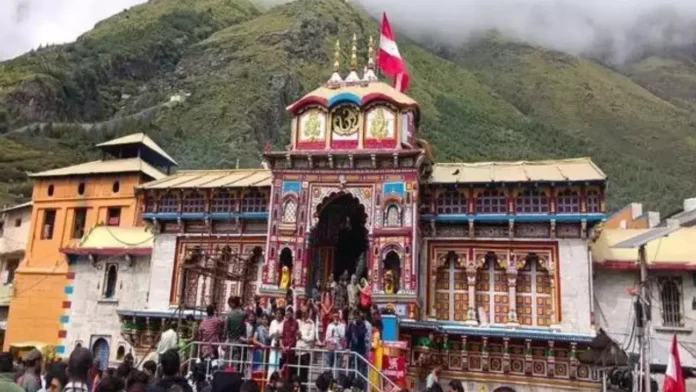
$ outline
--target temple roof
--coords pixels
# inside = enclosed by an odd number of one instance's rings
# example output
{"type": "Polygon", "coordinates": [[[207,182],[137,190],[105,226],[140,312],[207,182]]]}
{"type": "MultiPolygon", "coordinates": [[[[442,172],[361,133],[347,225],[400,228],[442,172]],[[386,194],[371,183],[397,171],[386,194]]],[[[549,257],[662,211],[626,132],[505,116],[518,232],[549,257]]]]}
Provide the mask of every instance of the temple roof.
{"type": "Polygon", "coordinates": [[[344,102],[350,102],[360,106],[363,106],[375,100],[381,100],[393,103],[399,106],[407,106],[418,107],[418,103],[407,95],[400,92],[393,87],[383,82],[362,82],[357,84],[341,85],[334,87],[327,85],[321,87],[309,93],[291,105],[287,107],[287,110],[294,113],[309,104],[319,104],[325,107],[331,107],[344,102]]]}
{"type": "Polygon", "coordinates": [[[161,172],[140,158],[129,158],[125,159],[100,160],[36,173],[29,173],[29,176],[34,178],[43,177],[55,177],[79,175],[104,174],[109,174],[135,172],[141,172],[154,179],[159,179],[165,177],[165,174],[161,172]]]}
{"type": "Polygon", "coordinates": [[[433,184],[464,183],[492,183],[548,182],[604,181],[608,177],[588,158],[578,158],[574,159],[506,162],[451,163],[438,163],[433,166],[433,172],[428,182],[433,184]]]}
{"type": "Polygon", "coordinates": [[[145,147],[141,152],[143,158],[148,161],[158,166],[167,166],[178,165],[178,163],[170,156],[149,137],[143,133],[136,133],[95,145],[97,147],[106,152],[116,156],[118,158],[119,156],[113,153],[120,151],[120,149],[138,145],[145,147]]]}
{"type": "Polygon", "coordinates": [[[264,187],[270,187],[272,178],[271,171],[264,169],[237,169],[233,170],[200,170],[180,171],[168,177],[141,185],[138,189],[148,190],[153,189],[220,188],[264,187]]]}
{"type": "Polygon", "coordinates": [[[81,255],[92,254],[113,256],[129,254],[136,255],[147,255],[151,253],[154,240],[154,234],[150,232],[144,227],[126,227],[96,226],[87,233],[83,237],[77,245],[62,249],[62,253],[73,255],[81,255]]]}
{"type": "MultiPolygon", "coordinates": [[[[658,269],[683,270],[696,270],[696,253],[692,251],[693,245],[696,241],[696,228],[682,228],[666,236],[656,239],[647,243],[646,248],[646,257],[649,268],[658,269]]],[[[638,267],[638,248],[612,248],[618,243],[650,231],[650,229],[603,229],[595,242],[590,245],[594,262],[607,268],[626,269],[633,269],[638,267]]]]}

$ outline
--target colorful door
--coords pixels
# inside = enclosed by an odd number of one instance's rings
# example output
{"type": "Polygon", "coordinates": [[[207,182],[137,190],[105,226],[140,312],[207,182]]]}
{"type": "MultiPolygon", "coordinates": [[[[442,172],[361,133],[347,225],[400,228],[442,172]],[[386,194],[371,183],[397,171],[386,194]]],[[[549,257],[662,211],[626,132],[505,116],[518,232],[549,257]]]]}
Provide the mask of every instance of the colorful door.
{"type": "Polygon", "coordinates": [[[92,349],[93,355],[96,360],[99,360],[99,368],[104,371],[108,369],[109,355],[109,345],[107,341],[103,338],[98,338],[94,343],[92,349]]]}
{"type": "Polygon", "coordinates": [[[468,306],[468,289],[465,270],[457,266],[455,262],[450,261],[447,266],[440,267],[437,272],[436,289],[436,319],[446,321],[466,321],[467,310],[468,306]]]}

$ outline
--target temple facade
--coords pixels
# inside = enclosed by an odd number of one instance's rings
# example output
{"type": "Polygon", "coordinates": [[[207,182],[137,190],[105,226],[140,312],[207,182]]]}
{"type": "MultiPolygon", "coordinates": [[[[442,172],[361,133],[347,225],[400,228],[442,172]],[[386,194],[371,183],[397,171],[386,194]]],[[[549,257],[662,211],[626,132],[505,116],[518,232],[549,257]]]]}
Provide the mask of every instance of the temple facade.
{"type": "Polygon", "coordinates": [[[411,390],[422,390],[424,377],[437,365],[443,369],[441,380],[460,379],[470,391],[566,391],[597,390],[601,375],[593,365],[579,362],[579,354],[587,350],[594,336],[592,266],[587,240],[593,227],[605,218],[606,176],[589,158],[520,162],[436,163],[428,142],[419,137],[420,109],[417,101],[376,78],[371,59],[362,75],[358,75],[354,50],[352,69],[344,78],[337,67],[329,81],[289,106],[291,142],[286,150],[264,150],[264,169],[184,171],[137,187],[143,218],[155,232],[151,264],[152,281],[147,303],[138,308],[118,310],[123,333],[135,349],[145,353],[152,345],[153,328],[176,312],[199,317],[206,305],[213,304],[224,312],[227,297],[239,295],[247,305],[258,298],[264,306],[272,300],[279,305],[302,305],[318,293],[336,285],[355,284],[381,312],[397,320],[388,338],[403,346],[408,365],[406,377],[411,390]]]}

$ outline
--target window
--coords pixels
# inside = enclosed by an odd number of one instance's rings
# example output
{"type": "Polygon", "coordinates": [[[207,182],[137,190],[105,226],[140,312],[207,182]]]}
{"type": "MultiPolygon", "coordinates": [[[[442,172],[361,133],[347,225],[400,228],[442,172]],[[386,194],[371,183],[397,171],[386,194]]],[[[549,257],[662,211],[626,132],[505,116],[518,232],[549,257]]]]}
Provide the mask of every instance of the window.
{"type": "Polygon", "coordinates": [[[125,346],[121,345],[117,348],[116,360],[121,361],[124,359],[125,355],[125,346]]]}
{"type": "Polygon", "coordinates": [[[658,284],[660,289],[661,309],[662,310],[663,326],[672,327],[682,327],[681,290],[682,283],[680,277],[659,277],[658,284]]]}
{"type": "Polygon", "coordinates": [[[50,197],[52,197],[54,193],[54,185],[52,184],[50,184],[47,189],[47,195],[50,197]]]}
{"type": "Polygon", "coordinates": [[[44,210],[44,216],[41,235],[41,239],[45,239],[48,240],[53,238],[54,230],[56,215],[56,210],[44,210]]]}
{"type": "Polygon", "coordinates": [[[428,214],[432,213],[431,208],[432,199],[433,197],[432,192],[430,189],[426,189],[422,191],[421,197],[420,210],[421,214],[428,214]]]}
{"type": "Polygon", "coordinates": [[[182,212],[187,213],[201,213],[205,211],[205,199],[202,193],[198,192],[194,192],[184,199],[182,212]]]}
{"type": "Polygon", "coordinates": [[[568,189],[558,193],[557,199],[558,207],[558,214],[580,213],[580,203],[578,193],[572,190],[568,189]]]}
{"type": "Polygon", "coordinates": [[[119,181],[115,181],[112,186],[112,192],[114,193],[118,193],[120,190],[120,185],[119,181]]]}
{"type": "Polygon", "coordinates": [[[103,294],[105,298],[109,299],[114,297],[116,288],[117,278],[117,264],[108,264],[106,270],[104,289],[103,294]]]}
{"type": "Polygon", "coordinates": [[[401,227],[401,218],[398,206],[392,204],[387,207],[385,215],[385,226],[390,227],[401,227]]]}
{"type": "Polygon", "coordinates": [[[76,208],[74,213],[73,236],[72,238],[82,238],[84,234],[85,229],[87,209],[85,208],[76,208]]]}
{"type": "Polygon", "coordinates": [[[294,199],[289,199],[284,203],[283,210],[282,222],[287,223],[295,223],[297,219],[297,204],[294,199]]]}
{"type": "Polygon", "coordinates": [[[19,260],[15,259],[11,259],[7,261],[6,265],[7,275],[6,279],[5,284],[11,284],[13,281],[15,276],[16,268],[17,270],[19,264],[19,260]]]}
{"type": "Polygon", "coordinates": [[[20,218],[16,218],[14,222],[14,227],[21,227],[22,221],[22,219],[20,218]]]}
{"type": "Polygon", "coordinates": [[[242,212],[266,212],[268,207],[266,196],[260,191],[251,191],[246,194],[242,202],[242,212]]]}
{"type": "Polygon", "coordinates": [[[590,190],[586,194],[587,213],[597,213],[601,212],[600,195],[598,191],[594,190],[590,190]]]}
{"type": "Polygon", "coordinates": [[[478,308],[479,322],[484,325],[489,324],[502,324],[508,322],[508,313],[509,309],[508,302],[509,297],[508,292],[507,278],[505,270],[498,265],[496,254],[488,254],[484,266],[477,271],[476,294],[476,305],[478,308]]]}
{"type": "Polygon", "coordinates": [[[153,195],[147,195],[145,199],[145,212],[148,213],[153,213],[157,211],[155,211],[156,205],[156,201],[153,195]]]}
{"type": "Polygon", "coordinates": [[[488,190],[480,193],[476,200],[476,213],[483,214],[507,214],[507,202],[505,194],[503,191],[492,190],[488,190]]]}
{"type": "Polygon", "coordinates": [[[112,207],[107,209],[107,225],[110,226],[119,226],[120,224],[121,211],[121,207],[112,207]]]}
{"type": "Polygon", "coordinates": [[[173,213],[178,212],[178,206],[179,200],[177,196],[173,194],[168,194],[160,200],[158,212],[163,213],[173,213]]]}
{"type": "Polygon", "coordinates": [[[548,326],[552,324],[553,308],[551,284],[551,276],[539,265],[537,254],[531,254],[527,257],[525,266],[518,271],[517,284],[516,307],[518,321],[521,325],[532,326],[548,326]]]}
{"type": "Polygon", "coordinates": [[[214,195],[211,204],[211,213],[224,213],[233,212],[236,208],[236,201],[233,193],[229,191],[224,190],[214,195]]]}
{"type": "Polygon", "coordinates": [[[85,189],[85,184],[86,183],[82,182],[80,184],[79,182],[77,193],[78,191],[78,195],[84,195],[85,189]]]}
{"type": "Polygon", "coordinates": [[[4,232],[4,221],[0,221],[0,237],[2,237],[4,232]]]}
{"type": "Polygon", "coordinates": [[[465,214],[468,212],[467,205],[467,198],[459,190],[448,190],[437,196],[437,214],[465,214]]]}
{"type": "Polygon", "coordinates": [[[516,202],[516,212],[520,214],[547,213],[549,212],[549,206],[548,199],[544,191],[533,190],[526,190],[517,197],[516,202]]]}
{"type": "Polygon", "coordinates": [[[447,254],[445,262],[438,266],[435,287],[435,299],[436,318],[439,320],[463,322],[467,319],[467,313],[469,300],[468,291],[468,287],[465,269],[458,267],[458,256],[452,251],[447,254]]]}

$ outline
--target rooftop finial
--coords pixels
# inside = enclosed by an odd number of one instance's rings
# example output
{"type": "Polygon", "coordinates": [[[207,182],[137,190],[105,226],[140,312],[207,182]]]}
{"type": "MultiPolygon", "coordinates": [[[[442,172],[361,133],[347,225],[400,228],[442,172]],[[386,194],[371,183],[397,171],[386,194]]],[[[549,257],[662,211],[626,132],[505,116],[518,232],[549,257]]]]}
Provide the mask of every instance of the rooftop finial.
{"type": "Polygon", "coordinates": [[[368,52],[368,59],[367,64],[364,75],[362,80],[365,82],[379,81],[374,71],[375,67],[374,56],[374,41],[371,35],[369,39],[368,52]]]}
{"type": "Polygon", "coordinates": [[[357,70],[358,66],[357,51],[357,35],[354,33],[352,40],[351,64],[351,69],[353,70],[357,70]]]}
{"type": "Polygon", "coordinates": [[[334,67],[334,71],[328,81],[329,85],[338,86],[343,80],[340,75],[340,42],[338,39],[335,44],[334,62],[333,67],[334,67]]]}
{"type": "Polygon", "coordinates": [[[358,68],[357,49],[357,36],[355,33],[352,40],[351,57],[351,71],[344,81],[349,82],[358,82],[361,80],[359,76],[356,72],[358,68]]]}
{"type": "Polygon", "coordinates": [[[337,72],[340,70],[340,41],[336,40],[335,46],[334,59],[334,71],[337,72]]]}

